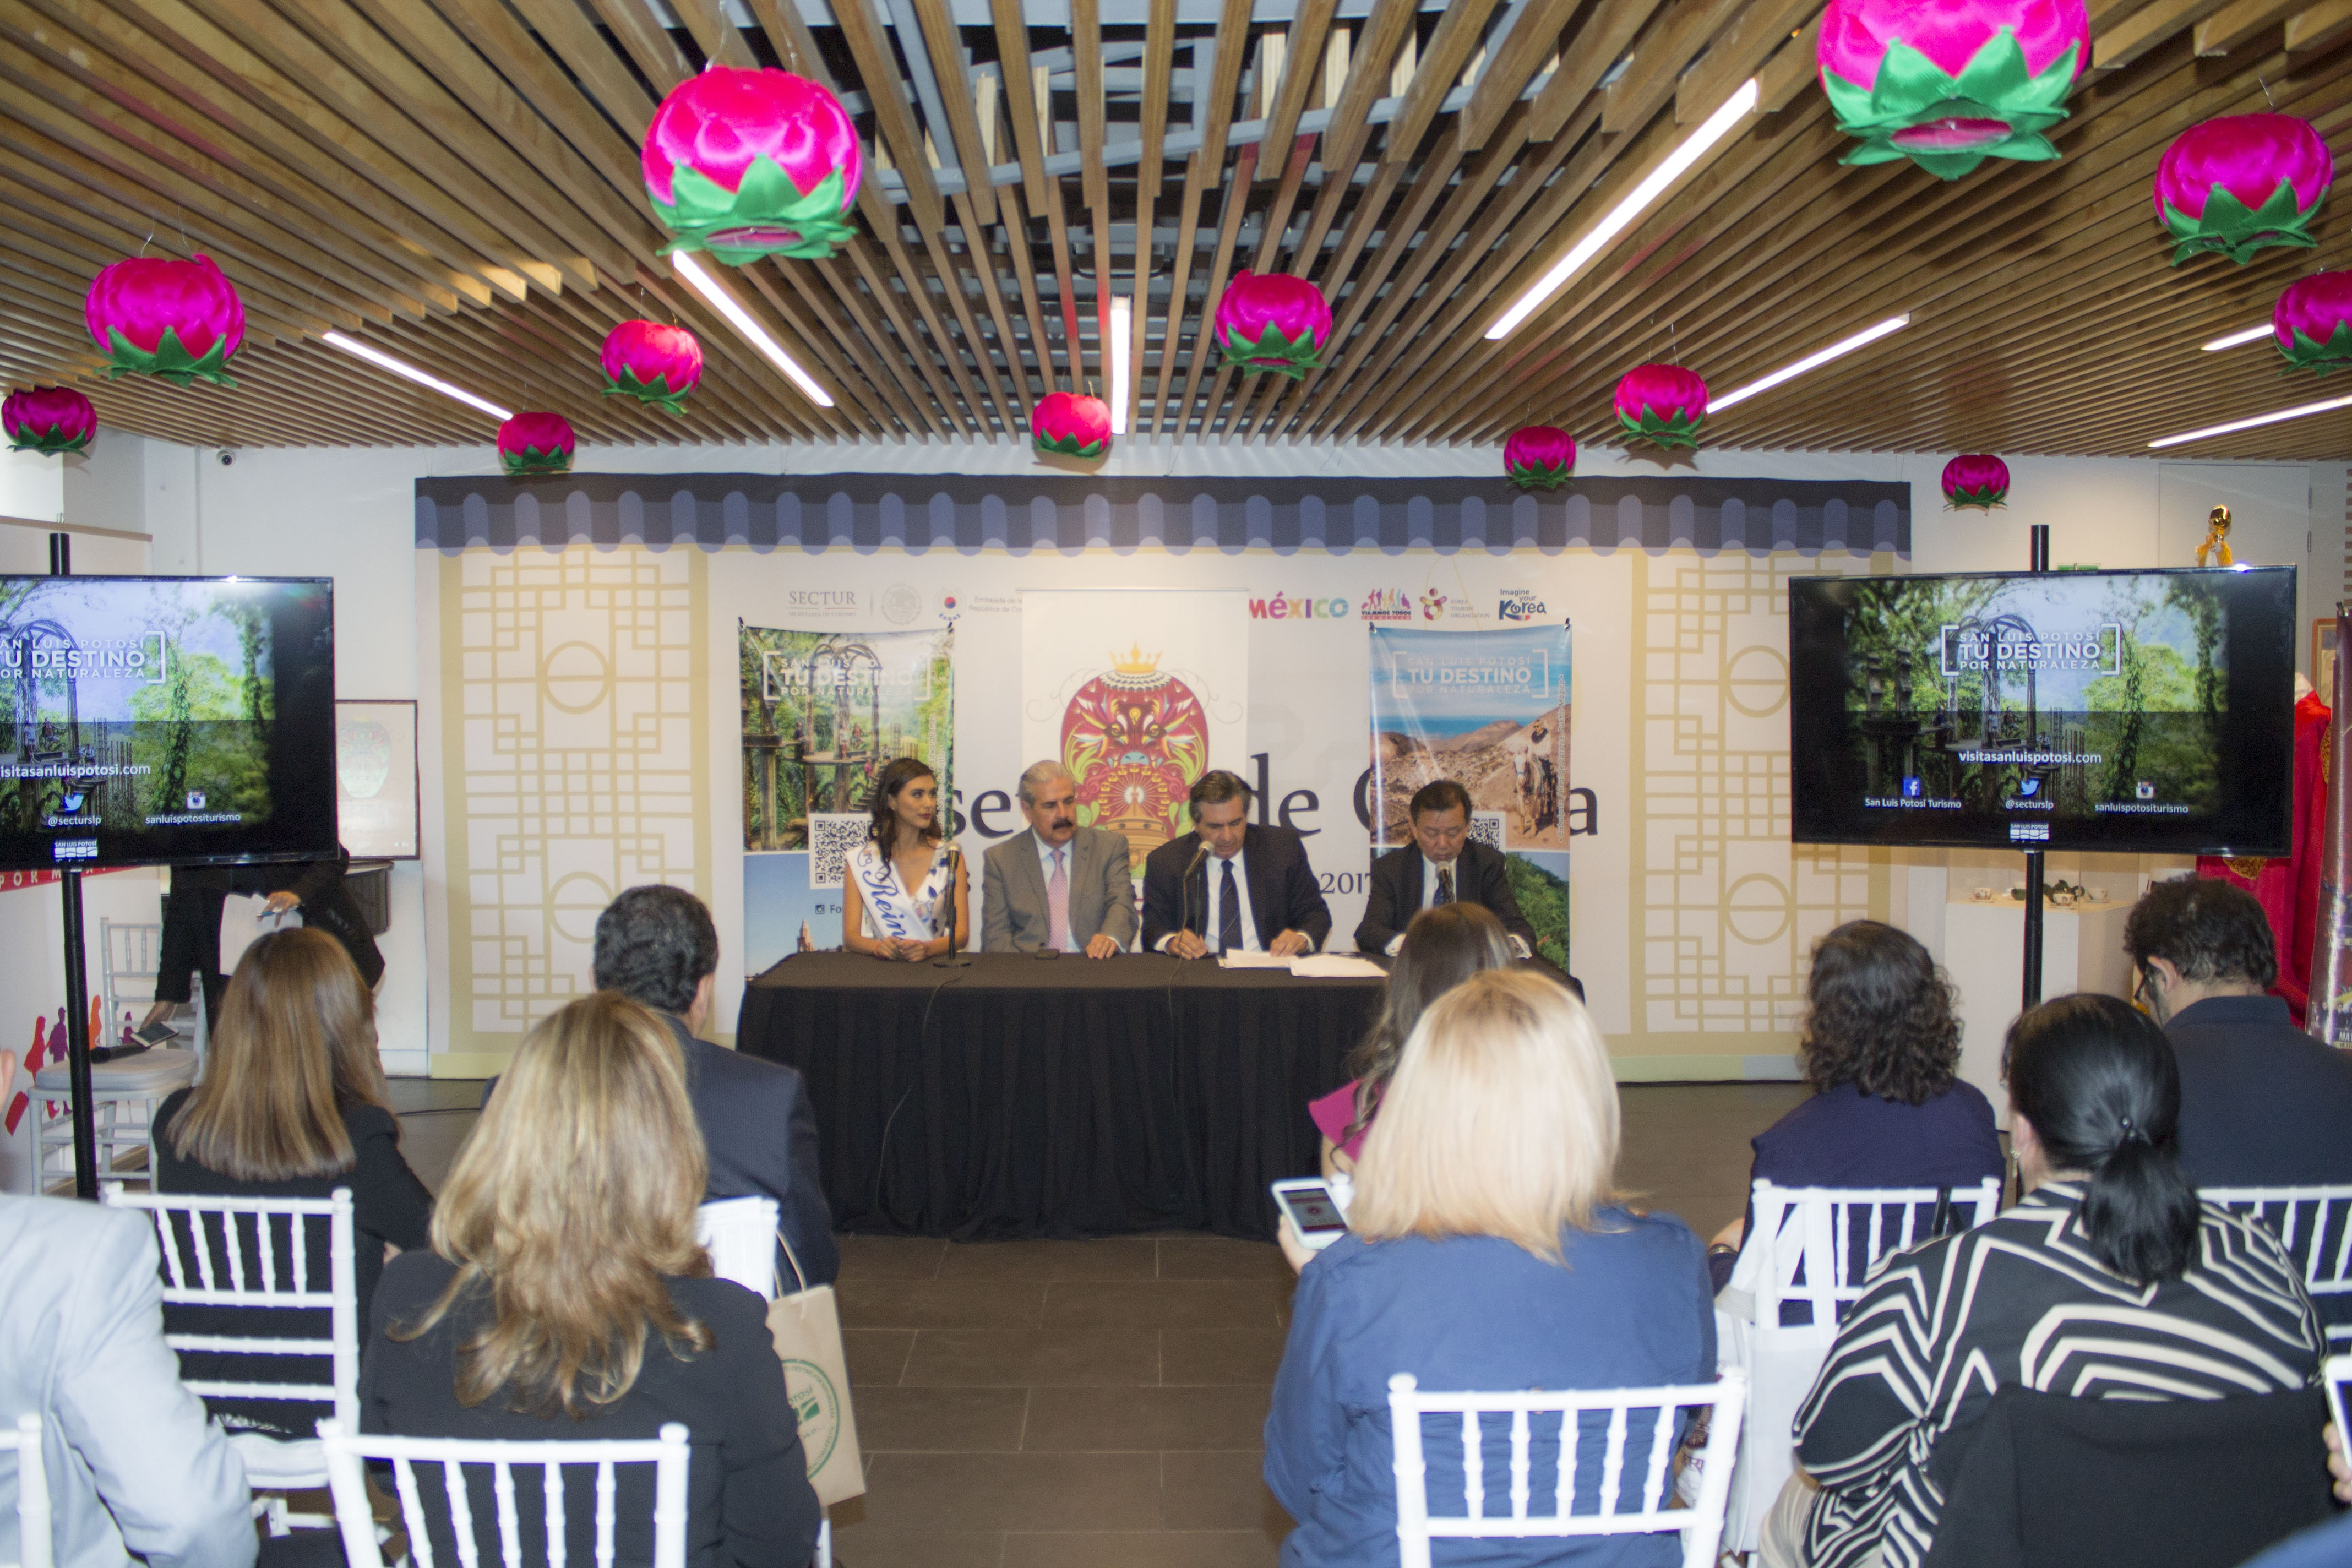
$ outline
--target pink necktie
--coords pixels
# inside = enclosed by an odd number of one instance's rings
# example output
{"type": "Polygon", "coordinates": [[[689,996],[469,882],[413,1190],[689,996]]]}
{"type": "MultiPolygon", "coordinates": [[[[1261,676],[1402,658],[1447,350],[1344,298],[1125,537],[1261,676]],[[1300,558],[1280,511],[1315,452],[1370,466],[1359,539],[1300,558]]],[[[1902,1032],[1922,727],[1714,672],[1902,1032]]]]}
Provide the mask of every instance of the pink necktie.
{"type": "Polygon", "coordinates": [[[1054,851],[1054,868],[1048,882],[1049,906],[1049,945],[1057,950],[1068,951],[1071,945],[1068,912],[1068,881],[1065,865],[1066,848],[1054,851]]]}

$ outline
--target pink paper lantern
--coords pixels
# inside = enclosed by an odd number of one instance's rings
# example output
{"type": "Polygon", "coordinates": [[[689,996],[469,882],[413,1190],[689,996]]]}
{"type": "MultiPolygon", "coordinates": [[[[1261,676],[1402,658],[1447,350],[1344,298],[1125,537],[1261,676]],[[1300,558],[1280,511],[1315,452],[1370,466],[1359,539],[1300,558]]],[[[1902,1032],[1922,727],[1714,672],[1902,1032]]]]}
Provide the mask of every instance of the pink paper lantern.
{"type": "Polygon", "coordinates": [[[2091,62],[2091,31],[2084,0],[1831,0],[1822,17],[1816,54],[1822,80],[1841,130],[1863,141],[1843,162],[1864,165],[1906,158],[1947,180],[1969,174],[1988,157],[2042,162],[2060,155],[2042,132],[2067,116],[2063,105],[2075,79],[2091,62]]]}
{"type": "Polygon", "coordinates": [[[856,231],[845,216],[860,184],[863,160],[854,122],[835,96],[813,81],[785,71],[712,67],[679,84],[662,100],[644,135],[641,170],[657,218],[677,237],[667,250],[706,250],[724,264],[740,266],[770,255],[813,258],[828,257],[856,231]]]}
{"type": "Polygon", "coordinates": [[[1613,404],[1624,432],[1630,439],[1646,440],[1661,447],[1696,447],[1698,433],[1706,415],[1707,389],[1704,380],[1686,367],[1654,362],[1637,366],[1620,379],[1613,404]]]}
{"type": "Polygon", "coordinates": [[[497,446],[502,467],[509,477],[568,472],[577,442],[570,422],[560,415],[543,411],[524,411],[504,421],[498,430],[497,446]]]}
{"type": "Polygon", "coordinates": [[[1952,509],[1971,508],[1986,510],[2004,504],[2011,476],[2003,459],[1991,454],[1962,454],[1948,461],[1941,475],[1941,487],[1952,509]]]}
{"type": "Polygon", "coordinates": [[[1547,426],[1529,426],[1515,431],[1507,440],[1504,450],[1504,462],[1507,478],[1520,489],[1553,490],[1568,483],[1572,476],[1577,450],[1573,437],[1563,429],[1547,426]]]}
{"type": "Polygon", "coordinates": [[[2307,226],[2333,181],[2333,156],[2310,121],[2288,114],[2255,113],[2217,118],[2189,128],[2167,147],[2153,183],[2153,199],[2158,217],[2178,243],[2174,264],[2200,252],[2218,252],[2242,265],[2261,249],[2273,245],[2312,247],[2317,244],[2307,226]]]}
{"type": "Polygon", "coordinates": [[[184,387],[199,379],[227,388],[236,386],[226,363],[243,343],[246,312],[235,289],[208,257],[199,254],[189,259],[137,257],[110,265],[95,277],[86,299],[86,323],[90,335],[106,356],[110,378],[131,373],[152,374],[184,387]]]}
{"type": "Polygon", "coordinates": [[[1102,399],[1072,392],[1059,391],[1045,395],[1034,405],[1032,420],[1034,446],[1041,453],[1050,453],[1088,461],[1103,457],[1111,444],[1111,411],[1102,399]]]}
{"type": "Polygon", "coordinates": [[[605,395],[625,395],[674,415],[682,414],[684,397],[699,383],[705,361],[698,338],[688,329],[641,320],[620,322],[608,333],[602,347],[601,363],[606,380],[605,395]]]}
{"type": "Polygon", "coordinates": [[[1214,337],[1223,355],[1223,368],[1272,372],[1298,379],[1320,365],[1320,354],[1334,325],[1331,310],[1321,291],[1306,279],[1280,274],[1258,275],[1244,269],[1234,275],[1220,298],[1214,312],[1214,337]]]}
{"type": "Polygon", "coordinates": [[[51,455],[77,452],[87,447],[95,435],[96,416],[91,402],[77,389],[51,386],[37,386],[9,393],[0,403],[0,428],[9,439],[9,450],[30,450],[51,455]]]}
{"type": "Polygon", "coordinates": [[[2280,296],[2273,309],[2273,333],[2278,348],[2292,366],[2325,373],[2352,362],[2352,271],[2318,272],[2292,283],[2280,296]]]}

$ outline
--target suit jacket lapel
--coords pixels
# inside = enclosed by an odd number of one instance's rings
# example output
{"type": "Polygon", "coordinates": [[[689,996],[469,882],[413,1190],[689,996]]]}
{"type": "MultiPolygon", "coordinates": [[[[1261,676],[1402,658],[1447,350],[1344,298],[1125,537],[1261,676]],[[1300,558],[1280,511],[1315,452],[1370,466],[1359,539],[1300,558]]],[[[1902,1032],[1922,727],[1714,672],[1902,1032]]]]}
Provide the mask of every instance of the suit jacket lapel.
{"type": "Polygon", "coordinates": [[[1285,925],[1276,902],[1271,864],[1270,837],[1253,826],[1245,830],[1244,847],[1247,869],[1247,891],[1261,948],[1267,948],[1285,925]]]}
{"type": "Polygon", "coordinates": [[[1095,880],[1090,871],[1094,855],[1094,838],[1088,831],[1082,829],[1074,837],[1069,858],[1070,917],[1073,937],[1082,929],[1090,929],[1099,923],[1100,913],[1091,908],[1089,892],[1095,880]]]}
{"type": "Polygon", "coordinates": [[[1404,869],[1402,907],[1397,911],[1400,918],[1398,929],[1402,931],[1420,910],[1423,905],[1425,868],[1417,843],[1409,846],[1404,869]]]}
{"type": "Polygon", "coordinates": [[[1025,906],[1040,911],[1041,929],[1036,935],[1036,940],[1043,942],[1050,930],[1049,895],[1039,858],[1039,842],[1033,830],[1025,829],[1014,842],[1023,852],[1017,857],[1021,869],[1018,874],[1025,880],[1029,894],[1025,906]]]}

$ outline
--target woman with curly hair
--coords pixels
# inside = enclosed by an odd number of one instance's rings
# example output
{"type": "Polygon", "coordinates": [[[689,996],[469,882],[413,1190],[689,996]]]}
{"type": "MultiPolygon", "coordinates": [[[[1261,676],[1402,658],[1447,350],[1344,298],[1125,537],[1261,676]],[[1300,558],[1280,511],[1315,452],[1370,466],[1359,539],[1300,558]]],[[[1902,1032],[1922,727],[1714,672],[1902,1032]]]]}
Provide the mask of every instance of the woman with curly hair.
{"type": "MultiPolygon", "coordinates": [[[[1859,920],[1834,929],[1814,947],[1801,1045],[1806,1077],[1816,1093],[1754,1139],[1752,1177],[1784,1186],[1854,1187],[1961,1187],[2006,1174],[1991,1106],[1979,1090],[1958,1078],[1961,1026],[1954,1014],[1952,991],[1922,945],[1906,932],[1879,922],[1859,920]]],[[[1752,1212],[1717,1236],[1709,1258],[1718,1289],[1727,1278],[1752,1212]]]]}

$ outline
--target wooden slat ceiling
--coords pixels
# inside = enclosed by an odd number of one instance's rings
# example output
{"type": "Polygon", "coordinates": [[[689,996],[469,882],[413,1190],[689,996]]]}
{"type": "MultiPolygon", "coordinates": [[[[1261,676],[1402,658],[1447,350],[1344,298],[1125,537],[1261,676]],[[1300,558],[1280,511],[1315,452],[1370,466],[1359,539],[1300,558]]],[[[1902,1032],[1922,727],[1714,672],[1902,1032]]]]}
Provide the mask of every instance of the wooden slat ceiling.
{"type": "MultiPolygon", "coordinates": [[[[79,384],[112,426],[201,445],[481,443],[491,422],[320,343],[337,327],[513,407],[554,407],[596,442],[968,438],[1024,433],[1034,399],[1059,387],[1103,391],[1108,295],[1132,296],[1138,435],[1486,442],[1534,419],[1610,442],[1613,382],[1633,363],[1674,356],[1724,392],[1899,310],[1910,329],[1710,420],[1712,447],[2144,454],[2149,438],[2339,394],[2329,382],[2284,375],[2267,345],[2205,354],[2200,342],[2263,321],[2286,281],[2352,259],[2352,182],[2320,219],[2318,252],[2273,249],[2244,268],[2210,257],[2174,268],[2147,193],[2161,149],[2198,120],[2276,105],[2352,147],[2352,0],[2108,0],[2094,8],[2098,66],[2076,86],[2056,163],[1993,163],[1949,184],[1902,163],[1851,170],[1814,76],[1811,0],[0,0],[0,379],[79,384]],[[659,97],[706,62],[781,65],[833,85],[855,113],[870,156],[856,240],[833,258],[716,269],[836,400],[811,404],[673,275],[643,193],[635,148],[659,97]],[[251,323],[235,391],[101,380],[80,312],[89,278],[121,256],[211,253],[244,293],[251,323]],[[1312,278],[1339,321],[1326,368],[1303,383],[1220,371],[1205,343],[1205,310],[1241,268],[1312,278]],[[1640,177],[1751,75],[1765,106],[1514,335],[1490,343],[1485,327],[1640,177]],[[702,336],[709,371],[682,419],[598,396],[597,345],[613,322],[636,315],[680,321],[702,336]]],[[[2352,456],[2352,410],[2171,448],[2171,455],[2322,458],[2352,456]]]]}

